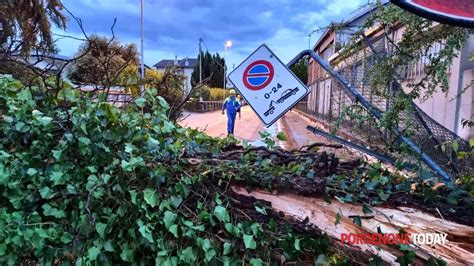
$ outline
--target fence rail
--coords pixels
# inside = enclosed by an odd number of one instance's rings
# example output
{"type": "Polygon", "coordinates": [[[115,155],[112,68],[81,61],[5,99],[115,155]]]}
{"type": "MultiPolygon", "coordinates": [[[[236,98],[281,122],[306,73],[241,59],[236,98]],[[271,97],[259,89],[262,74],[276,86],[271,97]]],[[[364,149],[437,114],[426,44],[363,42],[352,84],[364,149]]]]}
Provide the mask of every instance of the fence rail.
{"type": "Polygon", "coordinates": [[[463,176],[472,173],[474,164],[472,158],[466,157],[460,160],[456,156],[456,150],[448,147],[445,149],[440,146],[444,143],[457,143],[457,151],[469,151],[469,143],[436,122],[413,103],[411,109],[399,112],[394,124],[387,124],[384,115],[391,110],[396,96],[403,96],[403,91],[397,81],[393,80],[383,93],[375,94],[365,76],[361,65],[368,69],[373,65],[378,56],[386,56],[383,39],[371,43],[372,52],[365,53],[361,56],[355,55],[344,60],[336,69],[312,50],[304,50],[286,65],[291,66],[303,57],[309,55],[328,75],[322,77],[310,85],[311,93],[295,108],[329,125],[326,130],[342,138],[348,134],[354,137],[364,146],[382,155],[405,160],[409,158],[420,159],[435,172],[445,180],[463,176]],[[399,147],[408,147],[417,155],[413,158],[399,147]]]}
{"type": "Polygon", "coordinates": [[[184,105],[184,109],[189,111],[198,112],[204,112],[209,111],[218,110],[222,108],[222,101],[197,101],[195,102],[188,102],[184,105]]]}
{"type": "MultiPolygon", "coordinates": [[[[198,112],[205,112],[209,111],[220,110],[222,107],[223,102],[221,101],[197,101],[193,102],[189,101],[184,105],[184,109],[189,111],[198,112]]],[[[242,105],[247,105],[243,101],[242,105]]]]}

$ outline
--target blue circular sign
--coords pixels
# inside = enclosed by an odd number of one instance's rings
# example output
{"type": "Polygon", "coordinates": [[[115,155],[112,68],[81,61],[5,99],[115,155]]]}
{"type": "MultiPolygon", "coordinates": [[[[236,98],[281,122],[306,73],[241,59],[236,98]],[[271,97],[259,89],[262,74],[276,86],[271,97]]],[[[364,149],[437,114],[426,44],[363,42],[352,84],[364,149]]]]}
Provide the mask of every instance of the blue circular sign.
{"type": "Polygon", "coordinates": [[[243,82],[246,87],[251,90],[259,90],[265,88],[272,81],[274,74],[274,69],[271,63],[265,60],[258,60],[248,65],[243,74],[243,82]]]}

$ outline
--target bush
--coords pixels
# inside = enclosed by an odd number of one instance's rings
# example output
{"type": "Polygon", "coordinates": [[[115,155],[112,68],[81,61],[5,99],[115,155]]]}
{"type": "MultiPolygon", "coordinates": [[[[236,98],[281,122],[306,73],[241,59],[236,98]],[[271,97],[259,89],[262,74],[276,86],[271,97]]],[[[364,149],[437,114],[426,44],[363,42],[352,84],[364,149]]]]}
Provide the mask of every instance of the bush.
{"type": "Polygon", "coordinates": [[[221,88],[211,88],[207,86],[204,86],[199,89],[196,90],[193,95],[193,98],[198,99],[201,95],[204,102],[205,101],[222,101],[231,94],[229,94],[230,89],[225,90],[221,88]]]}
{"type": "MultiPolygon", "coordinates": [[[[163,240],[176,234],[175,224],[183,218],[174,213],[178,198],[185,198],[189,191],[187,186],[196,181],[193,177],[174,176],[164,161],[171,162],[185,149],[194,150],[193,146],[207,147],[217,142],[196,131],[187,131],[178,127],[167,119],[166,113],[168,105],[162,97],[157,96],[157,89],[146,90],[146,98],[136,99],[137,104],[121,110],[105,102],[95,102],[86,97],[80,97],[79,92],[69,87],[62,90],[56,98],[43,87],[23,88],[22,84],[8,77],[0,76],[0,198],[0,264],[21,264],[31,260],[44,264],[58,260],[97,261],[101,263],[155,261],[158,252],[165,250],[169,244],[163,240]],[[176,193],[170,201],[159,189],[167,183],[171,184],[176,193]],[[145,114],[139,110],[146,104],[151,111],[145,114]]],[[[198,233],[201,229],[198,224],[193,227],[198,233]]]]}
{"type": "Polygon", "coordinates": [[[193,94],[193,98],[194,98],[198,100],[202,97],[202,100],[205,101],[209,101],[210,99],[210,88],[207,86],[205,85],[201,87],[200,88],[195,90],[193,94]]]}
{"type": "MultiPolygon", "coordinates": [[[[289,234],[290,226],[277,215],[272,215],[276,222],[269,227],[259,222],[268,221],[268,217],[255,211],[254,202],[245,207],[246,216],[242,216],[242,211],[228,186],[231,179],[244,180],[240,177],[232,177],[237,171],[234,166],[244,169],[242,164],[228,164],[216,167],[214,163],[193,163],[189,157],[201,158],[200,154],[218,154],[227,147],[236,147],[234,139],[213,139],[196,130],[184,129],[169,121],[166,114],[168,105],[155,89],[147,89],[145,98],[136,99],[136,104],[119,109],[109,103],[92,101],[69,86],[57,94],[43,87],[24,88],[21,83],[5,76],[0,78],[0,226],[0,264],[57,264],[61,262],[91,265],[91,263],[110,265],[129,263],[144,265],[219,264],[223,262],[230,264],[269,261],[273,256],[266,248],[271,245],[278,249],[292,250],[294,239],[306,237],[300,250],[310,250],[309,246],[320,240],[294,233],[289,234]],[[260,221],[247,220],[248,215],[259,217],[260,221]]],[[[268,176],[263,176],[265,183],[268,187],[268,176]]],[[[262,172],[264,168],[246,171],[262,172]]],[[[258,168],[268,164],[256,164],[258,168]]]]}
{"type": "Polygon", "coordinates": [[[210,100],[215,101],[222,101],[227,97],[229,96],[229,89],[225,90],[221,88],[211,88],[210,91],[210,100]]]}
{"type": "Polygon", "coordinates": [[[34,86],[27,88],[10,77],[0,77],[0,264],[18,265],[85,264],[114,265],[118,264],[155,265],[242,265],[261,265],[266,262],[310,263],[323,255],[335,264],[348,263],[344,253],[331,247],[332,243],[327,235],[303,222],[283,217],[272,209],[266,202],[235,194],[231,187],[235,185],[289,191],[303,195],[320,195],[324,191],[352,203],[375,202],[383,203],[391,197],[393,188],[405,198],[413,194],[411,182],[417,182],[416,193],[421,189],[437,200],[455,200],[457,205],[440,205],[467,217],[472,213],[472,200],[462,191],[456,191],[454,184],[437,191],[431,190],[424,176],[418,179],[392,176],[379,165],[361,167],[359,160],[350,170],[347,163],[335,174],[339,159],[325,153],[291,153],[276,149],[268,134],[261,134],[269,148],[242,149],[233,138],[215,139],[195,130],[182,128],[167,119],[168,104],[154,88],[146,90],[145,97],[136,99],[135,103],[122,109],[101,101],[94,101],[67,85],[57,93],[44,87],[34,86]],[[375,189],[363,185],[368,175],[386,179],[386,186],[375,189]],[[341,184],[352,184],[350,189],[358,194],[336,194],[341,184]]]}

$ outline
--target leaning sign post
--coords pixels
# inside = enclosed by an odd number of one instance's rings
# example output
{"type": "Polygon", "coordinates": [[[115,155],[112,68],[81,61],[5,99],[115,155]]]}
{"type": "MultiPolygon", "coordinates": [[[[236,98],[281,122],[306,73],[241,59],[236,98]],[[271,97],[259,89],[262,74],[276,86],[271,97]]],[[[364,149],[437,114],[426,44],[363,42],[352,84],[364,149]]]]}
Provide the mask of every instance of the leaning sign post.
{"type": "Polygon", "coordinates": [[[295,105],[310,92],[308,89],[277,57],[264,43],[258,48],[235,69],[228,76],[230,81],[267,127],[271,125],[295,105]]]}

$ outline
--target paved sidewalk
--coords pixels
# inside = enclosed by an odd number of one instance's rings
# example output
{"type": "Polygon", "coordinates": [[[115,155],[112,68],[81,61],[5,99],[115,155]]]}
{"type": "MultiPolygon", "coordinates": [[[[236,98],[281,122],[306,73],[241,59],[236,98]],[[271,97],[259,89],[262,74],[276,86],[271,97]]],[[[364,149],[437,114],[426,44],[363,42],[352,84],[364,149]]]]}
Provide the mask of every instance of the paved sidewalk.
{"type": "MultiPolygon", "coordinates": [[[[296,111],[291,111],[286,113],[281,120],[283,130],[288,137],[288,149],[299,149],[304,146],[312,144],[317,142],[321,143],[330,144],[341,144],[339,143],[328,139],[322,136],[313,133],[305,128],[309,125],[318,127],[315,123],[306,117],[300,114],[296,111]]],[[[336,149],[322,146],[318,149],[321,151],[326,151],[338,154],[340,158],[341,157],[347,158],[350,157],[354,157],[355,154],[353,150],[345,147],[341,149],[336,149]]]]}
{"type": "Polygon", "coordinates": [[[301,146],[309,145],[316,142],[327,143],[335,143],[330,141],[326,138],[315,134],[305,128],[309,125],[314,125],[314,123],[304,116],[299,114],[295,111],[290,111],[283,116],[282,120],[283,127],[286,133],[289,137],[289,146],[295,149],[303,147],[301,146]]]}

